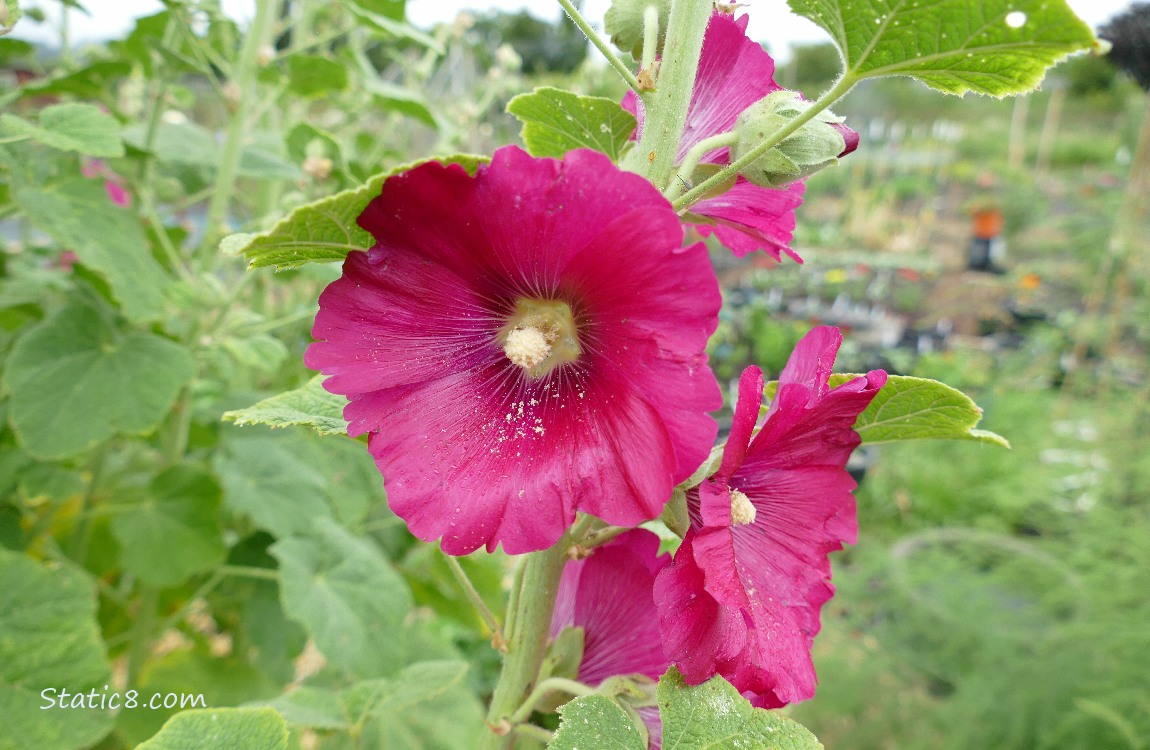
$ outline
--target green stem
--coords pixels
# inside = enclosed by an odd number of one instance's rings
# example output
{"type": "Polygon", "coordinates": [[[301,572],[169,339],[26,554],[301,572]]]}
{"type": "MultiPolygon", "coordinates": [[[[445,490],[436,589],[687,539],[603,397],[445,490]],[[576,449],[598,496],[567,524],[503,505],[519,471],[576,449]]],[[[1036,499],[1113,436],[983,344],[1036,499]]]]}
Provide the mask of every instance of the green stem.
{"type": "Polygon", "coordinates": [[[4,138],[0,138],[0,145],[3,145],[21,142],[28,140],[30,140],[31,136],[25,135],[19,135],[17,136],[12,136],[4,138]]]}
{"type": "MultiPolygon", "coordinates": [[[[194,593],[189,596],[178,610],[162,620],[156,628],[156,632],[162,633],[176,626],[195,602],[203,598],[215,588],[225,578],[218,568],[194,593]]],[[[114,648],[120,644],[129,641],[133,634],[131,630],[106,639],[106,644],[109,649],[114,648]]],[[[114,601],[121,601],[123,597],[118,597],[114,601]]]]}
{"type": "Polygon", "coordinates": [[[78,514],[78,520],[69,544],[69,557],[78,564],[83,566],[87,553],[91,532],[91,525],[92,515],[88,512],[103,475],[107,453],[107,444],[103,443],[94,453],[91,463],[91,474],[81,504],[78,514]]]}
{"type": "Polygon", "coordinates": [[[845,73],[832,88],[801,114],[793,119],[754,148],[725,168],[673,201],[672,205],[675,210],[681,212],[703,198],[708,193],[737,174],[794,133],[844,95],[860,80],[849,73],[845,73]]]}
{"type": "Polygon", "coordinates": [[[200,249],[201,261],[209,268],[217,254],[217,244],[223,233],[221,229],[226,221],[235,186],[243,144],[249,128],[248,116],[258,92],[255,79],[259,52],[269,33],[279,4],[279,0],[256,0],[255,15],[235,66],[232,81],[240,92],[236,107],[229,122],[222,155],[215,182],[215,187],[207,213],[204,236],[200,249]]]}
{"type": "Polygon", "coordinates": [[[128,657],[127,672],[127,686],[138,686],[140,672],[149,654],[158,605],[159,589],[142,583],[140,589],[139,607],[136,620],[131,630],[131,639],[128,657]]]}
{"type": "Polygon", "coordinates": [[[244,577],[275,581],[280,580],[279,571],[275,569],[252,566],[228,565],[223,565],[216,569],[220,575],[225,576],[244,577]]]}
{"type": "Polygon", "coordinates": [[[554,734],[541,727],[530,724],[520,724],[515,727],[515,732],[526,737],[530,737],[547,745],[554,739],[554,734]]]}
{"type": "Polygon", "coordinates": [[[469,578],[456,557],[443,553],[445,561],[465,594],[480,617],[488,628],[492,635],[492,641],[501,652],[505,647],[504,636],[495,617],[469,578]]]}
{"type": "Polygon", "coordinates": [[[570,0],[558,0],[564,11],[607,60],[633,91],[640,93],[638,80],[628,67],[615,53],[604,39],[590,25],[570,0]]]}
{"type": "Polygon", "coordinates": [[[174,465],[182,461],[186,452],[192,420],[191,396],[191,386],[185,386],[181,390],[176,402],[170,413],[170,421],[164,447],[164,457],[168,465],[174,465]]]}
{"type": "Polygon", "coordinates": [[[588,552],[593,549],[604,544],[632,529],[625,527],[606,526],[593,531],[588,534],[579,542],[579,546],[584,552],[588,552]]]}
{"type": "Polygon", "coordinates": [[[644,132],[637,148],[632,151],[626,167],[646,177],[656,185],[665,185],[673,170],[691,99],[705,31],[712,8],[711,0],[678,0],[672,4],[660,67],[658,88],[644,96],[645,116],[644,132]]]}
{"type": "Polygon", "coordinates": [[[595,693],[595,689],[575,680],[557,677],[552,677],[542,681],[532,692],[510,719],[513,724],[520,724],[526,722],[530,717],[536,705],[550,693],[565,693],[576,697],[588,695],[595,693]]]}
{"type": "Polygon", "coordinates": [[[644,10],[644,38],[641,56],[641,70],[650,70],[653,66],[657,56],[658,48],[659,18],[657,6],[649,5],[644,10]]]}
{"type": "Polygon", "coordinates": [[[546,647],[551,618],[570,539],[566,535],[550,549],[527,555],[524,561],[520,594],[516,597],[514,617],[507,630],[508,649],[500,676],[493,695],[486,722],[492,730],[483,734],[479,746],[480,750],[505,750],[512,746],[510,717],[517,711],[529,694],[537,678],[546,647]]]}
{"type": "Polygon", "coordinates": [[[713,150],[733,145],[738,141],[738,133],[731,131],[706,138],[694,145],[686,154],[675,176],[666,187],[663,195],[669,200],[673,200],[680,195],[683,187],[690,188],[689,179],[702,157],[713,150]]]}

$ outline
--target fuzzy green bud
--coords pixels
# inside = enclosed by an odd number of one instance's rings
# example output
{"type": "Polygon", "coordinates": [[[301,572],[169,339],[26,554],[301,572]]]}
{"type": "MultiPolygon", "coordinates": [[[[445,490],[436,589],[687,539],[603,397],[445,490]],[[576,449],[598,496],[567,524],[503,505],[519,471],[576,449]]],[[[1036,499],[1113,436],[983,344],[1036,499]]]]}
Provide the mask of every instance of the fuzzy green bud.
{"type": "MultiPolygon", "coordinates": [[[[844,120],[826,109],[743,170],[741,175],[758,186],[779,188],[806,177],[837,162],[839,157],[852,150],[857,144],[857,134],[840,124],[844,120]],[[852,135],[852,141],[848,144],[847,134],[852,135]]],[[[752,150],[810,107],[813,103],[803,100],[798,92],[782,90],[768,95],[744,111],[738,118],[735,127],[739,141],[731,148],[732,160],[736,160],[752,150]]]]}
{"type": "Polygon", "coordinates": [[[658,18],[658,46],[661,51],[663,45],[670,13],[671,0],[613,0],[604,17],[604,29],[611,39],[612,43],[622,51],[629,53],[637,61],[642,58],[645,24],[644,17],[647,6],[656,7],[658,18]]]}

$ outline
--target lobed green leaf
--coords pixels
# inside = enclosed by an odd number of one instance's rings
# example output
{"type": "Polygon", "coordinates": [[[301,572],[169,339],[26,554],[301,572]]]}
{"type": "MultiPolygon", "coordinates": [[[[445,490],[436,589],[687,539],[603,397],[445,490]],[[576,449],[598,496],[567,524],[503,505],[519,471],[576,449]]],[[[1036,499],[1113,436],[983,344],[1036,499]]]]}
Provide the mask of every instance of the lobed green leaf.
{"type": "Polygon", "coordinates": [[[180,389],[194,376],[194,362],[188,351],[174,342],[154,334],[142,332],[120,333],[110,328],[95,309],[74,302],[22,335],[11,351],[2,379],[11,396],[9,422],[26,451],[37,458],[56,459],[76,455],[118,433],[144,433],[155,427],[170,410],[180,389]]]}
{"type": "Polygon", "coordinates": [[[299,388],[272,396],[246,408],[224,412],[222,419],[233,422],[238,426],[261,424],[276,428],[300,425],[310,427],[322,435],[347,434],[348,422],[341,416],[347,403],[346,397],[330,393],[322,388],[323,376],[317,375],[299,388]]]}
{"type": "MultiPolygon", "coordinates": [[[[976,429],[983,412],[970,398],[960,391],[938,381],[918,377],[891,375],[867,408],[859,416],[854,425],[864,444],[927,439],[968,440],[1010,448],[1009,441],[994,432],[976,429]]],[[[828,383],[833,388],[860,376],[856,374],[832,374],[828,383]]],[[[772,400],[777,390],[777,381],[771,381],[765,388],[766,397],[772,400]]]]}
{"type": "MultiPolygon", "coordinates": [[[[773,750],[822,750],[822,745],[808,729],[776,712],[756,708],[723,678],[717,676],[698,686],[688,686],[676,667],[671,667],[660,680],[657,693],[662,729],[662,749],[667,750],[714,750],[718,748],[769,748],[773,750]]],[[[615,750],[645,750],[647,743],[633,715],[605,695],[591,695],[575,699],[561,708],[562,722],[547,750],[577,750],[581,748],[601,748],[615,750]]]]}
{"type": "Polygon", "coordinates": [[[539,87],[529,94],[522,94],[511,99],[506,110],[523,123],[522,135],[527,151],[534,156],[560,158],[570,150],[585,147],[604,153],[617,162],[636,127],[636,119],[617,102],[609,98],[584,96],[551,87],[539,87]]]}
{"type": "Polygon", "coordinates": [[[331,664],[348,673],[362,677],[377,677],[392,675],[410,660],[404,622],[413,605],[411,592],[402,578],[372,542],[355,536],[330,519],[316,520],[313,536],[282,539],[271,548],[272,554],[279,560],[282,580],[282,595],[285,611],[308,630],[320,651],[331,664]]]}
{"type": "Polygon", "coordinates": [[[180,712],[168,720],[154,737],[137,746],[136,750],[202,750],[206,748],[226,748],[230,750],[288,750],[288,730],[283,718],[272,708],[237,708],[233,709],[193,710],[180,712]]]}
{"type": "Polygon", "coordinates": [[[145,322],[159,318],[163,308],[165,291],[170,278],[152,255],[147,238],[133,213],[115,205],[109,199],[100,181],[76,177],[40,185],[21,185],[14,191],[13,198],[32,224],[49,235],[64,248],[73,250],[81,262],[106,278],[126,317],[133,322],[145,322]]]}
{"type": "Polygon", "coordinates": [[[226,435],[222,448],[216,455],[214,465],[223,485],[226,505],[233,510],[246,514],[259,526],[280,537],[309,533],[320,519],[328,519],[353,528],[363,520],[373,504],[381,504],[383,497],[380,475],[362,443],[345,439],[323,439],[298,430],[272,434],[264,430],[235,430],[226,435]]]}
{"type": "Polygon", "coordinates": [[[0,750],[24,750],[30,746],[42,750],[73,750],[95,744],[111,727],[111,714],[98,709],[71,707],[74,696],[94,689],[99,697],[112,677],[96,620],[97,611],[95,586],[85,574],[69,566],[44,566],[23,555],[0,548],[0,715],[4,727],[0,734],[0,750]],[[40,691],[52,689],[53,705],[48,705],[40,691]],[[61,688],[69,692],[64,709],[59,706],[61,688]]]}
{"type": "Polygon", "coordinates": [[[49,106],[40,111],[38,126],[18,116],[7,114],[0,116],[0,126],[3,132],[10,136],[24,136],[50,147],[97,157],[121,157],[124,153],[124,147],[119,133],[120,125],[116,119],[90,104],[68,103],[49,106]]]}
{"type": "Polygon", "coordinates": [[[690,687],[674,666],[660,678],[657,694],[663,727],[662,746],[665,750],[706,750],[723,747],[770,748],[774,750],[822,750],[823,746],[811,732],[798,723],[775,712],[753,707],[737,690],[721,677],[717,676],[698,686],[690,687]]]}
{"type": "Polygon", "coordinates": [[[112,533],[120,545],[123,568],[148,584],[163,587],[181,583],[194,574],[210,570],[223,562],[227,553],[217,517],[222,491],[211,474],[191,466],[174,466],[154,477],[142,497],[128,497],[134,502],[130,512],[115,513],[110,524],[112,533]],[[178,549],[180,554],[172,554],[172,549],[178,549]]]}
{"type": "Polygon", "coordinates": [[[646,750],[648,744],[641,731],[628,712],[614,700],[602,695],[595,694],[577,698],[560,707],[561,724],[548,746],[548,750],[579,750],[583,748],[601,748],[605,750],[646,750]]]}
{"type": "Polygon", "coordinates": [[[279,270],[295,268],[306,264],[342,261],[349,252],[365,250],[371,246],[373,237],[355,224],[356,219],[372,199],[378,195],[385,179],[429,161],[437,161],[443,164],[459,164],[473,175],[480,164],[488,162],[487,156],[451,155],[402,165],[372,178],[362,187],[341,192],[322,200],[299,207],[266,232],[255,234],[235,234],[225,238],[219,247],[223,253],[247,256],[250,268],[274,266],[279,270]]]}
{"type": "Polygon", "coordinates": [[[968,0],[789,0],[790,9],[824,28],[832,36],[846,63],[846,75],[853,80],[893,75],[909,75],[940,91],[960,95],[968,91],[1000,97],[1032,90],[1040,83],[1048,67],[1070,54],[1093,48],[1097,42],[1090,28],[1076,16],[1064,0],[982,0],[974,4],[968,0]]]}

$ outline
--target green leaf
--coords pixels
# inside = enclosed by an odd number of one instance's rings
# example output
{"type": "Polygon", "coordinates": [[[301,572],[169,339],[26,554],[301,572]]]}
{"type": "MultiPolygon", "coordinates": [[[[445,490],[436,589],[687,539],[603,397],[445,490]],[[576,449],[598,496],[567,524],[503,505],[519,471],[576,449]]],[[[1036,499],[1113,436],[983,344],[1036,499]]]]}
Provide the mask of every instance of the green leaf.
{"type": "Polygon", "coordinates": [[[345,0],[346,7],[353,13],[364,27],[385,38],[393,37],[414,42],[440,55],[444,55],[446,51],[442,44],[432,37],[403,21],[403,13],[396,14],[381,6],[395,5],[388,0],[345,0]]]}
{"type": "Polygon", "coordinates": [[[223,448],[217,455],[215,467],[223,483],[227,506],[250,516],[255,523],[280,537],[308,533],[319,519],[335,519],[350,527],[360,523],[373,505],[383,502],[382,480],[363,443],[343,438],[319,438],[302,431],[271,434],[259,429],[232,432],[226,436],[223,448]]]}
{"type": "Polygon", "coordinates": [[[123,567],[146,583],[163,587],[181,583],[193,574],[211,569],[223,562],[227,552],[216,515],[220,504],[220,488],[209,473],[189,466],[174,466],[154,477],[145,495],[130,506],[132,510],[115,514],[111,521],[111,530],[121,548],[123,567]]]}
{"type": "Polygon", "coordinates": [[[165,289],[170,281],[168,275],[151,254],[147,239],[136,217],[129,211],[113,204],[100,181],[77,178],[42,185],[18,187],[14,193],[15,202],[22,208],[30,222],[49,235],[64,248],[73,250],[83,264],[102,274],[107,280],[126,317],[133,322],[146,322],[158,318],[162,312],[165,289]]]}
{"type": "Polygon", "coordinates": [[[346,434],[348,424],[342,417],[343,409],[347,403],[346,397],[330,393],[322,388],[323,375],[316,375],[301,387],[263,400],[249,407],[225,412],[221,419],[234,421],[237,426],[262,424],[277,428],[298,425],[309,426],[321,435],[346,434]]]}
{"type": "Polygon", "coordinates": [[[257,234],[232,235],[221,242],[221,252],[247,256],[250,267],[275,266],[280,270],[294,268],[310,263],[342,261],[349,252],[368,249],[373,243],[371,235],[355,225],[355,220],[373,198],[379,195],[383,182],[389,177],[411,169],[428,161],[460,165],[474,175],[479,165],[488,161],[487,157],[468,155],[454,155],[426,160],[400,166],[372,178],[362,187],[341,192],[316,202],[299,207],[268,231],[257,234]]]}
{"type": "Polygon", "coordinates": [[[855,80],[892,75],[911,75],[937,90],[958,95],[970,91],[1000,97],[1032,90],[1039,84],[1047,68],[1067,55],[1091,48],[1097,43],[1090,28],[1075,15],[1064,0],[983,0],[977,3],[960,0],[788,0],[791,9],[829,31],[846,61],[848,78],[855,80]]]}
{"type": "Polygon", "coordinates": [[[185,711],[175,715],[165,723],[159,733],[147,741],[137,746],[136,750],[202,750],[206,748],[226,748],[230,750],[288,750],[288,730],[283,718],[272,708],[239,708],[233,709],[199,710],[185,711]]]}
{"type": "MultiPolygon", "coordinates": [[[[871,444],[904,440],[929,439],[946,439],[969,440],[993,444],[1009,448],[1010,444],[1006,439],[990,431],[975,429],[982,416],[982,410],[967,396],[960,391],[935,380],[905,376],[890,376],[884,386],[856,422],[855,428],[865,443],[871,444]]],[[[834,375],[830,380],[833,387],[856,376],[834,375]]]]}
{"type": "Polygon", "coordinates": [[[345,0],[346,6],[353,11],[365,11],[381,15],[395,21],[402,21],[405,16],[405,6],[406,0],[345,0]]]}
{"type": "Polygon", "coordinates": [[[548,750],[579,750],[583,748],[593,748],[605,750],[646,750],[648,744],[641,731],[627,712],[615,701],[603,695],[588,695],[573,700],[559,708],[561,724],[553,739],[548,745],[548,750]]]}
{"type": "Polygon", "coordinates": [[[467,663],[458,661],[425,661],[410,665],[391,678],[363,681],[345,690],[342,697],[346,713],[351,720],[364,726],[364,747],[376,750],[453,750],[476,747],[484,729],[482,708],[474,694],[466,688],[467,663]]]}
{"type": "Polygon", "coordinates": [[[342,64],[329,58],[317,55],[295,54],[287,58],[289,81],[289,87],[292,92],[304,97],[316,97],[330,94],[347,88],[349,81],[348,71],[342,64]]]}
{"type": "Polygon", "coordinates": [[[95,690],[97,702],[111,679],[111,670],[107,661],[96,620],[96,589],[87,576],[69,566],[42,566],[26,556],[0,549],[0,716],[4,725],[0,735],[0,750],[21,750],[33,746],[40,750],[72,750],[93,745],[108,731],[112,724],[109,712],[71,705],[79,693],[86,707],[88,691],[95,690]]]}
{"type": "Polygon", "coordinates": [[[618,161],[620,154],[636,127],[635,117],[612,99],[577,95],[571,92],[549,87],[539,87],[530,94],[522,94],[511,99],[506,110],[523,123],[522,137],[527,149],[535,157],[561,157],[570,150],[585,147],[607,154],[614,161],[618,161]]]}
{"type": "Polygon", "coordinates": [[[822,745],[808,729],[776,712],[755,708],[724,679],[717,676],[699,686],[689,687],[676,668],[671,667],[660,680],[657,693],[663,727],[663,750],[707,750],[715,748],[770,748],[774,750],[822,750],[822,745]]]}
{"type": "Polygon", "coordinates": [[[368,80],[365,85],[365,90],[376,98],[380,104],[387,108],[408,116],[434,128],[438,128],[438,122],[425,97],[404,87],[378,80],[368,80]]]}
{"type": "Polygon", "coordinates": [[[163,337],[144,332],[120,333],[109,328],[96,310],[74,302],[27,332],[13,347],[3,376],[12,400],[9,421],[24,448],[33,456],[49,459],[64,458],[81,452],[118,433],[141,434],[155,427],[171,408],[179,391],[194,376],[194,363],[187,350],[163,337]]]}
{"type": "Polygon", "coordinates": [[[0,125],[9,136],[24,135],[42,144],[65,151],[72,151],[96,157],[118,157],[124,154],[123,143],[119,135],[120,125],[116,119],[90,104],[69,103],[48,106],[41,110],[39,127],[17,116],[6,114],[0,117],[0,125]]]}
{"type": "Polygon", "coordinates": [[[264,704],[277,710],[290,724],[311,729],[332,730],[345,730],[351,727],[351,723],[345,711],[340,694],[333,690],[303,685],[264,704]]]}
{"type": "Polygon", "coordinates": [[[116,731],[132,744],[142,742],[160,731],[166,721],[182,711],[210,707],[216,708],[235,707],[255,700],[268,699],[278,694],[282,688],[261,673],[250,663],[248,654],[219,656],[212,655],[209,644],[201,642],[191,647],[178,648],[172,652],[151,655],[135,686],[145,698],[158,694],[163,697],[171,692],[181,696],[183,703],[165,709],[162,705],[144,710],[122,711],[117,715],[116,731]]]}
{"type": "Polygon", "coordinates": [[[365,677],[387,676],[396,672],[410,659],[405,634],[405,621],[412,606],[411,594],[405,582],[373,543],[355,536],[330,520],[318,519],[311,538],[298,537],[283,539],[270,549],[280,563],[284,610],[308,630],[320,651],[332,665],[350,674],[365,677]]]}
{"type": "MultiPolygon", "coordinates": [[[[971,440],[1010,448],[1010,442],[994,432],[976,429],[983,412],[971,399],[960,391],[938,381],[916,377],[892,375],[867,408],[859,416],[854,426],[865,444],[928,439],[971,440]]],[[[831,374],[829,381],[830,387],[835,387],[861,376],[856,374],[831,374]]],[[[764,389],[767,400],[773,399],[779,383],[772,380],[764,389]]]]}

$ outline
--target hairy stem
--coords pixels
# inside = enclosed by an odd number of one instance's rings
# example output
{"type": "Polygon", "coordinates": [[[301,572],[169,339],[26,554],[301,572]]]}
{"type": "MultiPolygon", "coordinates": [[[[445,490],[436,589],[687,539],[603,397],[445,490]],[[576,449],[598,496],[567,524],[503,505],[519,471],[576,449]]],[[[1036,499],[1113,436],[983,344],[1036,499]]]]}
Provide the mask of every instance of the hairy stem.
{"type": "Polygon", "coordinates": [[[699,61],[705,31],[712,8],[711,0],[677,0],[672,5],[660,68],[658,89],[644,96],[645,116],[643,135],[637,148],[633,150],[625,166],[645,176],[656,185],[665,185],[671,175],[685,125],[699,61]]]}
{"type": "Polygon", "coordinates": [[[491,633],[493,643],[498,650],[502,651],[506,649],[505,637],[495,617],[464,570],[456,557],[443,553],[443,557],[467,598],[491,633]]]}
{"type": "Polygon", "coordinates": [[[644,8],[644,36],[641,59],[641,70],[648,70],[652,67],[656,59],[658,51],[659,18],[657,6],[651,5],[644,8]]]}
{"type": "Polygon", "coordinates": [[[558,544],[547,550],[527,555],[524,561],[520,591],[515,598],[515,610],[510,616],[506,634],[508,649],[500,676],[493,695],[487,718],[489,731],[484,733],[479,746],[480,750],[507,750],[513,743],[511,717],[524,702],[535,684],[546,647],[550,623],[570,538],[565,534],[558,544]]]}
{"type": "Polygon", "coordinates": [[[686,154],[675,176],[666,187],[663,195],[672,201],[682,193],[682,188],[690,188],[689,179],[692,173],[704,156],[711,151],[720,148],[733,145],[737,142],[738,134],[732,131],[718,134],[702,140],[694,145],[686,154]]]}
{"type": "Polygon", "coordinates": [[[511,723],[516,724],[527,722],[535,708],[543,698],[552,693],[564,693],[575,697],[593,694],[595,689],[575,680],[557,677],[552,677],[542,681],[532,692],[522,705],[511,717],[511,723]]]}
{"type": "Polygon", "coordinates": [[[624,80],[633,91],[639,92],[639,85],[638,81],[627,65],[618,57],[607,42],[593,29],[580,12],[570,0],[558,0],[564,11],[607,60],[610,65],[624,80]]]}
{"type": "Polygon", "coordinates": [[[233,195],[244,140],[249,128],[248,115],[257,96],[256,77],[259,51],[270,33],[279,4],[278,0],[256,0],[255,16],[235,66],[232,81],[238,89],[239,95],[227,129],[224,147],[215,182],[215,187],[207,213],[204,236],[200,249],[201,262],[209,268],[217,254],[217,245],[224,232],[220,230],[227,218],[228,209],[233,195]]]}

